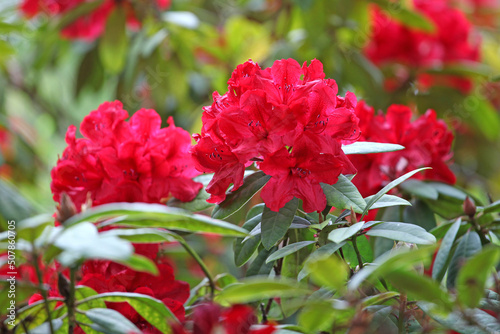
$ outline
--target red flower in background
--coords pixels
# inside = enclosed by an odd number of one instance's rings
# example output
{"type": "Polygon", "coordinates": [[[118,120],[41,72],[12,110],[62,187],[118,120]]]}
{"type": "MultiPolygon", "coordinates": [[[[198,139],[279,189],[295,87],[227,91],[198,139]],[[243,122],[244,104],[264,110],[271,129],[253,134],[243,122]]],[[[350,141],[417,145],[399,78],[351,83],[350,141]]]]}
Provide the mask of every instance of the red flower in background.
{"type": "Polygon", "coordinates": [[[251,327],[257,323],[257,319],[252,308],[244,305],[235,305],[229,308],[224,309],[220,306],[216,304],[200,304],[195,307],[193,312],[190,317],[192,324],[192,331],[189,331],[182,327],[178,326],[174,327],[174,334],[214,334],[218,333],[223,334],[272,334],[278,329],[271,324],[260,326],[260,328],[251,327]]]}
{"type": "Polygon", "coordinates": [[[452,156],[451,147],[454,137],[444,121],[437,119],[434,110],[429,110],[416,120],[411,121],[413,114],[410,108],[402,105],[393,105],[388,108],[386,115],[380,114],[375,114],[374,109],[361,101],[356,108],[356,112],[360,120],[360,127],[362,131],[361,141],[401,144],[405,149],[401,151],[362,155],[351,155],[349,157],[359,173],[352,181],[358,188],[363,196],[373,195],[389,182],[406,173],[421,167],[432,167],[432,169],[416,174],[413,178],[428,180],[434,180],[454,184],[456,180],[454,175],[447,164],[452,156]]]}
{"type": "MultiPolygon", "coordinates": [[[[475,42],[471,25],[463,13],[449,5],[448,0],[412,0],[415,10],[429,19],[435,26],[435,32],[427,32],[408,27],[391,18],[375,6],[372,13],[372,31],[371,38],[365,49],[365,54],[377,65],[384,65],[396,62],[407,66],[412,70],[425,71],[431,68],[438,68],[444,66],[479,60],[479,44],[475,42]]],[[[416,79],[422,88],[427,88],[434,85],[441,85],[450,86],[465,92],[471,91],[471,81],[464,77],[419,73],[416,79]]],[[[400,82],[410,79],[410,74],[404,71],[396,73],[400,82]]]]}
{"type": "MultiPolygon", "coordinates": [[[[71,39],[83,39],[91,41],[100,36],[104,31],[109,15],[120,6],[124,9],[127,17],[127,23],[130,28],[137,28],[140,24],[133,3],[129,0],[120,1],[110,0],[105,0],[88,14],[75,19],[75,20],[62,29],[62,36],[71,39]]],[[[90,2],[85,0],[23,0],[20,8],[24,15],[30,18],[40,13],[45,13],[51,16],[56,15],[64,15],[70,12],[79,6],[90,2]]],[[[170,0],[156,0],[155,4],[159,10],[166,10],[170,5],[170,0]]]]}
{"type": "Polygon", "coordinates": [[[344,97],[337,96],[338,90],[335,80],[325,78],[322,63],[314,59],[308,67],[306,62],[301,67],[293,58],[275,61],[272,67],[264,69],[250,60],[237,67],[228,82],[228,92],[221,96],[216,91],[213,95],[213,104],[204,108],[202,134],[194,136],[198,143],[192,150],[199,171],[216,173],[206,190],[211,194],[209,202],[219,203],[225,199],[228,186],[233,183],[233,192],[243,184],[244,169],[256,160],[259,168],[272,177],[262,191],[262,197],[271,210],[278,211],[289,200],[296,196],[304,201],[304,209],[310,212],[324,209],[326,201],[318,183],[335,183],[340,172],[353,173],[354,169],[340,148],[341,143],[351,143],[359,137],[358,120],[354,112],[356,97],[350,92],[344,97]]]}
{"type": "Polygon", "coordinates": [[[171,195],[183,201],[191,201],[202,187],[201,183],[194,182],[192,178],[198,174],[193,165],[192,157],[189,153],[191,146],[191,139],[188,132],[175,126],[172,119],[168,120],[169,127],[161,128],[161,118],[154,110],[142,109],[136,112],[127,123],[128,114],[119,101],[102,103],[99,108],[86,116],[81,124],[80,129],[85,138],[76,139],[76,126],[70,126],[66,135],[67,147],[51,172],[52,179],[51,188],[56,202],[60,201],[61,193],[65,192],[70,196],[79,212],[88,195],[94,205],[116,202],[136,202],[159,203],[171,195]]]}

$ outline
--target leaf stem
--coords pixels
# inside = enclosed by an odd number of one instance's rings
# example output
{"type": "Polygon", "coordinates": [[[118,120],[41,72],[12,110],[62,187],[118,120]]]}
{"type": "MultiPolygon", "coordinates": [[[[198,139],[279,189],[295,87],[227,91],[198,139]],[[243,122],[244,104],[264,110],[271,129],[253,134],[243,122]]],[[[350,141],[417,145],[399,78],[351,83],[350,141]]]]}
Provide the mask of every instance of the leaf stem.
{"type": "Polygon", "coordinates": [[[204,273],[208,280],[210,288],[210,299],[213,299],[214,297],[215,292],[216,288],[215,282],[208,269],[202,260],[196,252],[189,245],[183,238],[176,238],[179,242],[189,254],[193,257],[200,267],[204,273]]]}
{"type": "Polygon", "coordinates": [[[401,293],[400,298],[399,316],[398,319],[398,330],[400,334],[405,333],[406,333],[405,324],[405,316],[407,304],[407,296],[403,293],[401,293]]]}
{"type": "Polygon", "coordinates": [[[43,286],[43,276],[38,262],[38,258],[39,256],[36,250],[34,243],[32,242],[33,253],[32,254],[34,259],[33,264],[34,265],[38,281],[38,290],[39,288],[41,294],[44,301],[44,307],[47,314],[47,320],[49,324],[50,333],[53,334],[55,333],[53,326],[51,313],[50,310],[47,292],[43,286]]]}
{"type": "Polygon", "coordinates": [[[69,294],[66,301],[67,306],[68,310],[68,332],[69,334],[73,334],[76,326],[75,307],[75,295],[76,273],[76,268],[71,266],[70,271],[70,279],[69,294]]]}
{"type": "Polygon", "coordinates": [[[363,267],[363,261],[359,250],[357,244],[356,240],[357,236],[356,235],[352,237],[351,241],[356,254],[359,266],[359,269],[362,269],[363,267]]]}

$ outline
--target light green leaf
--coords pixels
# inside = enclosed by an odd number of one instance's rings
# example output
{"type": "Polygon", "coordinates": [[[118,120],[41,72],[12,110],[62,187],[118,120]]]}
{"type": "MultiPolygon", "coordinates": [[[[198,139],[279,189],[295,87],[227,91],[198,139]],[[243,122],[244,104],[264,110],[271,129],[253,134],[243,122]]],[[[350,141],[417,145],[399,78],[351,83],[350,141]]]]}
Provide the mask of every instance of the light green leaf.
{"type": "Polygon", "coordinates": [[[65,222],[65,226],[70,226],[83,221],[95,222],[115,218],[106,224],[100,225],[112,225],[142,227],[151,227],[199,233],[205,233],[205,232],[231,236],[245,236],[247,231],[239,227],[229,223],[198,214],[194,214],[184,210],[176,208],[170,208],[160,204],[134,203],[112,203],[94,207],[69,219],[65,222]]]}
{"type": "Polygon", "coordinates": [[[268,250],[278,242],[287,232],[293,220],[298,207],[298,198],[294,198],[277,212],[271,210],[266,206],[262,214],[261,229],[261,238],[263,246],[268,250]]]}
{"type": "Polygon", "coordinates": [[[216,296],[216,301],[219,301],[233,304],[238,303],[247,303],[275,297],[288,297],[306,295],[313,292],[300,286],[294,281],[281,279],[280,280],[258,277],[243,280],[241,283],[239,283],[230,285],[223,289],[220,294],[216,296]]]}
{"type": "Polygon", "coordinates": [[[120,72],[123,68],[126,62],[128,46],[128,38],[126,32],[126,14],[124,8],[120,6],[118,6],[113,9],[106,22],[106,26],[103,34],[99,40],[98,50],[101,61],[105,69],[115,74],[120,72]]]}
{"type": "Polygon", "coordinates": [[[142,333],[134,324],[120,313],[112,309],[102,308],[94,308],[85,312],[85,315],[92,321],[99,326],[99,329],[104,329],[107,333],[120,334],[138,334],[142,333]]]}
{"type": "Polygon", "coordinates": [[[311,278],[316,284],[335,290],[340,290],[345,286],[349,273],[349,269],[345,263],[345,262],[336,256],[322,256],[306,262],[307,270],[310,274],[311,278]]]}
{"type": "Polygon", "coordinates": [[[458,292],[458,298],[461,303],[470,308],[475,308],[479,303],[484,294],[485,286],[488,276],[493,272],[494,268],[498,263],[500,259],[500,248],[492,245],[489,247],[484,247],[481,251],[470,258],[467,261],[459,271],[456,281],[456,288],[458,292]]]}
{"type": "Polygon", "coordinates": [[[364,222],[359,222],[351,226],[344,228],[338,228],[334,230],[328,235],[328,239],[338,244],[347,239],[351,237],[363,228],[364,222]]]}
{"type": "Polygon", "coordinates": [[[342,145],[342,149],[346,155],[353,154],[368,154],[377,153],[390,152],[397,151],[405,149],[405,147],[397,144],[382,143],[374,142],[357,142],[347,145],[342,145]]]}
{"type": "Polygon", "coordinates": [[[410,179],[400,185],[401,189],[407,192],[417,196],[423,198],[434,200],[438,199],[439,194],[437,190],[433,186],[429,185],[425,182],[415,179],[410,179]]]}
{"type": "Polygon", "coordinates": [[[210,194],[206,192],[206,191],[203,187],[192,201],[188,202],[184,202],[179,200],[175,198],[170,199],[167,203],[168,207],[175,207],[186,210],[192,212],[196,212],[203,211],[215,205],[212,203],[208,203],[207,200],[210,196],[210,194]]]}
{"type": "Polygon", "coordinates": [[[373,226],[366,234],[370,236],[374,236],[388,238],[388,239],[401,241],[418,244],[433,244],[436,242],[436,238],[431,234],[424,229],[416,225],[404,223],[396,222],[383,222],[383,223],[373,226]]]}

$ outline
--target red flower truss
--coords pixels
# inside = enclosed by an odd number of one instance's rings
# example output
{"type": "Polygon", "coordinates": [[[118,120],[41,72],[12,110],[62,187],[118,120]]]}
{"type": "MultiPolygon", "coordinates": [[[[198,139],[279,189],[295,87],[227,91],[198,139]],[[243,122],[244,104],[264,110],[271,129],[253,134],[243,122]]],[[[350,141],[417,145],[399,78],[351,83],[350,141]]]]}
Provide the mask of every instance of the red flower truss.
{"type": "Polygon", "coordinates": [[[198,171],[216,173],[206,190],[211,194],[209,202],[219,203],[225,199],[228,186],[233,183],[233,191],[242,186],[244,169],[257,160],[257,166],[272,178],[260,193],[266,204],[271,210],[277,211],[293,197],[302,198],[306,212],[324,210],[326,199],[320,187],[319,182],[334,184],[341,172],[352,173],[356,171],[341,150],[341,144],[354,142],[359,135],[358,120],[354,112],[357,97],[348,92],[345,97],[337,96],[338,90],[336,81],[325,78],[321,61],[313,60],[308,67],[306,62],[302,67],[293,59],[277,60],[272,67],[264,69],[250,60],[236,68],[228,82],[228,92],[221,96],[216,91],[213,95],[213,104],[204,108],[202,134],[194,136],[198,144],[192,149],[198,171]]]}
{"type": "Polygon", "coordinates": [[[363,196],[373,195],[390,181],[412,170],[423,167],[432,167],[432,169],[416,174],[413,178],[428,180],[434,180],[452,184],[457,180],[447,164],[452,157],[451,148],[454,136],[443,120],[436,119],[436,114],[433,110],[429,110],[415,121],[411,121],[413,114],[409,107],[401,105],[393,105],[388,108],[386,115],[374,113],[374,108],[366,105],[364,101],[360,101],[355,109],[360,121],[360,126],[362,133],[360,140],[364,141],[399,144],[406,148],[400,151],[365,155],[352,155],[348,156],[359,172],[353,181],[363,196]]]}
{"type": "MultiPolygon", "coordinates": [[[[107,20],[111,13],[120,6],[124,9],[127,19],[128,26],[134,28],[141,26],[132,1],[128,0],[121,1],[109,0],[105,0],[88,14],[77,18],[72,22],[62,29],[62,34],[65,38],[72,39],[83,39],[91,41],[97,38],[104,32],[107,20]]],[[[64,15],[74,10],[78,7],[89,2],[85,0],[23,0],[20,7],[25,16],[32,17],[40,13],[45,13],[49,15],[64,15]]],[[[154,5],[161,10],[167,9],[170,5],[170,0],[156,0],[154,5]]]]}
{"type": "MultiPolygon", "coordinates": [[[[410,28],[390,18],[379,8],[375,7],[372,14],[372,31],[371,38],[365,49],[366,56],[378,65],[383,65],[396,62],[407,66],[412,70],[425,71],[431,68],[438,68],[444,66],[479,60],[479,45],[474,40],[474,34],[470,23],[462,12],[451,7],[447,0],[412,0],[415,10],[430,20],[435,26],[435,32],[427,32],[416,29],[410,28]]],[[[418,73],[417,80],[422,88],[427,88],[435,84],[450,86],[468,92],[471,88],[471,81],[464,77],[418,73]]],[[[399,71],[397,75],[401,81],[407,80],[409,75],[399,71]]]]}
{"type": "Polygon", "coordinates": [[[174,334],[213,334],[217,333],[224,334],[273,334],[277,329],[274,325],[270,324],[259,326],[259,329],[252,325],[257,324],[257,319],[252,308],[245,305],[234,305],[229,308],[224,309],[216,304],[200,304],[195,307],[190,319],[192,323],[192,332],[180,326],[174,326],[174,334]]]}
{"type": "Polygon", "coordinates": [[[114,202],[135,202],[160,203],[171,195],[183,201],[192,201],[202,187],[201,183],[194,182],[192,178],[199,174],[195,169],[189,150],[191,149],[191,138],[188,132],[175,126],[172,117],[168,119],[169,128],[161,128],[161,118],[154,110],[142,109],[136,112],[127,123],[128,114],[119,101],[102,103],[98,109],[86,116],[79,129],[85,138],[76,139],[76,126],[70,126],[66,135],[67,147],[51,172],[52,179],[51,188],[56,202],[60,201],[61,193],[65,192],[70,196],[78,211],[90,196],[93,206],[114,202]]]}

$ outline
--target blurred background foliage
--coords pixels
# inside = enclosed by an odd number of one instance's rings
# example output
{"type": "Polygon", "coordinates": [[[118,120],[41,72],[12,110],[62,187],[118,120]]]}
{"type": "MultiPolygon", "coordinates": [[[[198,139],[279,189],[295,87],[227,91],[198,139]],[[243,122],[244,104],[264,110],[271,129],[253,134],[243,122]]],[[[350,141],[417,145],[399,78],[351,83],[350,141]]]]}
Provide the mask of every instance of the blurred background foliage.
{"type": "Polygon", "coordinates": [[[478,11],[460,1],[456,4],[474,24],[474,37],[481,46],[481,61],[425,69],[433,73],[464,76],[473,81],[473,88],[467,93],[448,87],[434,86],[423,91],[410,79],[397,89],[387,90],[391,73],[386,67],[379,68],[362,53],[372,33],[370,8],[376,3],[395,19],[413,28],[425,30],[432,29],[432,22],[414,10],[410,1],[369,0],[209,0],[173,0],[167,10],[159,11],[151,1],[130,0],[142,25],[134,29],[126,28],[124,10],[117,10],[108,17],[104,33],[94,40],[70,40],[61,36],[61,29],[94,9],[96,1],[83,2],[74,9],[61,14],[42,13],[29,19],[19,10],[20,0],[3,0],[0,5],[0,149],[1,153],[0,214],[4,219],[19,218],[38,212],[51,212],[54,208],[50,187],[50,171],[65,147],[64,136],[69,124],[79,124],[84,116],[104,101],[119,99],[130,114],[142,107],[155,109],[165,119],[172,114],[177,125],[195,134],[201,127],[202,106],[211,104],[212,91],[226,92],[227,81],[236,66],[250,58],[264,67],[270,66],[276,59],[293,57],[301,63],[315,58],[323,62],[326,76],[337,80],[340,93],[351,91],[378,109],[384,110],[392,103],[406,104],[422,113],[430,107],[456,131],[453,169],[459,178],[458,185],[483,198],[487,193],[497,200],[500,196],[499,149],[500,123],[500,46],[499,17],[492,10],[478,11]]]}

